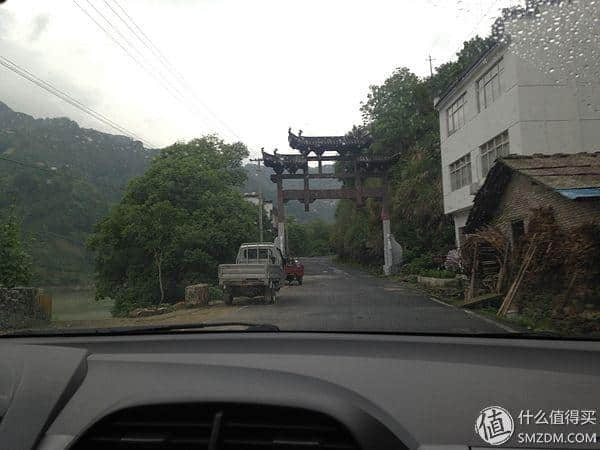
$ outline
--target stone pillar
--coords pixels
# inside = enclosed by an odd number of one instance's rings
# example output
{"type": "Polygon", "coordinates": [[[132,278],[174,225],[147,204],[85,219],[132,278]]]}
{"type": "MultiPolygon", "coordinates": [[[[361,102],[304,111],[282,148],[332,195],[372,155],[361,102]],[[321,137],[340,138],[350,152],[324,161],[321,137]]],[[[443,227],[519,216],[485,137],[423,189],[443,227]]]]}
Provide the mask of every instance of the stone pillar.
{"type": "Polygon", "coordinates": [[[383,271],[386,276],[392,274],[392,269],[394,265],[392,250],[392,243],[391,226],[389,214],[387,192],[387,176],[383,176],[383,187],[382,210],[381,216],[383,227],[383,239],[384,261],[383,271]]]}
{"type": "Polygon", "coordinates": [[[278,222],[278,242],[281,250],[284,257],[288,255],[286,251],[287,249],[285,231],[285,223],[283,222],[278,222]]]}
{"type": "Polygon", "coordinates": [[[393,261],[392,249],[391,236],[391,226],[389,217],[382,215],[383,229],[383,233],[384,263],[383,270],[385,275],[389,275],[392,273],[393,261]]]}
{"type": "Polygon", "coordinates": [[[282,253],[285,258],[287,255],[287,243],[285,233],[285,218],[282,181],[281,177],[277,177],[277,182],[277,242],[282,253]]]}

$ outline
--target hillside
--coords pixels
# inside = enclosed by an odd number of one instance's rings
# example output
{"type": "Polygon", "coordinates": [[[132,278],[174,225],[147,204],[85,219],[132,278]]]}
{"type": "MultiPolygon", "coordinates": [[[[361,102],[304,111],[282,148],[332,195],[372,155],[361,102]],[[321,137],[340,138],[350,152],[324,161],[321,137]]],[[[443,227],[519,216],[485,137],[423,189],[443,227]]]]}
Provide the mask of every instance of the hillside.
{"type": "MultiPolygon", "coordinates": [[[[0,203],[0,215],[11,211],[23,221],[23,229],[29,236],[29,247],[33,257],[34,283],[44,285],[90,284],[92,271],[92,256],[84,244],[98,220],[106,215],[110,207],[121,199],[123,189],[129,180],[144,173],[152,157],[159,151],[145,149],[140,142],[124,136],[113,135],[81,127],[75,122],[67,118],[39,119],[14,111],[0,101],[0,203]]],[[[311,204],[311,211],[306,214],[300,202],[289,202],[286,206],[286,215],[304,223],[318,218],[333,223],[336,201],[319,201],[311,204]]],[[[258,191],[260,183],[266,199],[275,200],[276,187],[269,177],[273,172],[268,168],[258,172],[256,165],[249,164],[244,167],[249,177],[242,189],[246,192],[258,191]]],[[[315,180],[312,186],[320,188],[339,187],[338,180],[315,180]]],[[[333,171],[333,166],[326,165],[324,171],[333,171]]],[[[296,185],[292,180],[288,186],[296,185]]]]}
{"type": "MultiPolygon", "coordinates": [[[[294,217],[300,222],[309,222],[317,219],[321,219],[328,223],[333,223],[337,204],[337,200],[318,200],[311,204],[309,213],[304,211],[304,205],[296,201],[290,201],[285,206],[286,217],[294,217]]],[[[275,173],[269,168],[262,167],[259,172],[258,166],[254,164],[247,164],[245,167],[248,177],[244,187],[244,192],[258,192],[260,185],[265,199],[275,201],[276,199],[276,184],[271,181],[270,176],[275,173]]],[[[318,179],[316,180],[311,180],[311,188],[322,189],[341,188],[341,182],[335,179],[318,179]]],[[[287,188],[299,189],[303,188],[303,180],[287,180],[285,186],[287,188]]],[[[323,165],[323,173],[333,173],[335,167],[331,164],[323,165]]],[[[317,168],[310,167],[310,172],[317,173],[317,168]]]]}
{"type": "Polygon", "coordinates": [[[92,268],[90,254],[85,250],[84,242],[98,219],[107,213],[109,206],[120,199],[122,189],[130,178],[143,173],[155,151],[144,149],[141,143],[124,136],[118,136],[80,127],[76,122],[66,118],[36,119],[26,114],[16,112],[0,101],[0,215],[12,210],[23,222],[23,228],[31,237],[30,249],[34,259],[35,282],[41,284],[71,284],[88,282],[92,268]]]}

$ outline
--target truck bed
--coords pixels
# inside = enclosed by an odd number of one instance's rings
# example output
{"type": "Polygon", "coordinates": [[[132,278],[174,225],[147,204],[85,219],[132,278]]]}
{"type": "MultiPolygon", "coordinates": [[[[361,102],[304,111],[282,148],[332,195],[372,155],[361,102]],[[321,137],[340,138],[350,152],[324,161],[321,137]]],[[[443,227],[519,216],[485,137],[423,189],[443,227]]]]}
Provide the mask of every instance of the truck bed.
{"type": "Polygon", "coordinates": [[[269,280],[276,279],[282,278],[282,268],[277,265],[265,264],[223,264],[219,266],[219,285],[236,284],[259,284],[269,285],[269,280]]]}

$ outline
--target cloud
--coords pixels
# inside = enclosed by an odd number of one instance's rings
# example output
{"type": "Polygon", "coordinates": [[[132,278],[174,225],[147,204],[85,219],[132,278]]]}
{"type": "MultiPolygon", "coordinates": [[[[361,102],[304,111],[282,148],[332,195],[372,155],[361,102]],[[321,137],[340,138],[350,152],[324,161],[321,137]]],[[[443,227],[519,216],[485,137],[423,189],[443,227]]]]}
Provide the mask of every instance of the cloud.
{"type": "Polygon", "coordinates": [[[49,21],[49,15],[45,14],[39,14],[34,18],[33,23],[32,29],[29,36],[29,40],[33,42],[33,41],[37,41],[40,37],[45,31],[48,25],[49,21]]]}
{"type": "Polygon", "coordinates": [[[9,11],[5,10],[0,10],[0,39],[5,38],[9,33],[13,29],[15,20],[14,14],[9,11]]]}

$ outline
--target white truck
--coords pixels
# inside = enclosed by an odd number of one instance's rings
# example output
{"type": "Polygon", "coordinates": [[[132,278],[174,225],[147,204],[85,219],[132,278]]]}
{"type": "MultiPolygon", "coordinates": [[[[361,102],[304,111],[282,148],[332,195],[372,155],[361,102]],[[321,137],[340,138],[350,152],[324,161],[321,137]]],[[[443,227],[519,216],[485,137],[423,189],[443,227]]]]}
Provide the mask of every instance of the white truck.
{"type": "Polygon", "coordinates": [[[219,287],[223,290],[225,303],[231,305],[235,296],[251,297],[262,296],[269,303],[275,303],[276,297],[284,278],[284,266],[285,260],[279,248],[274,243],[245,243],[240,246],[235,264],[221,264],[218,268],[219,287]]]}

